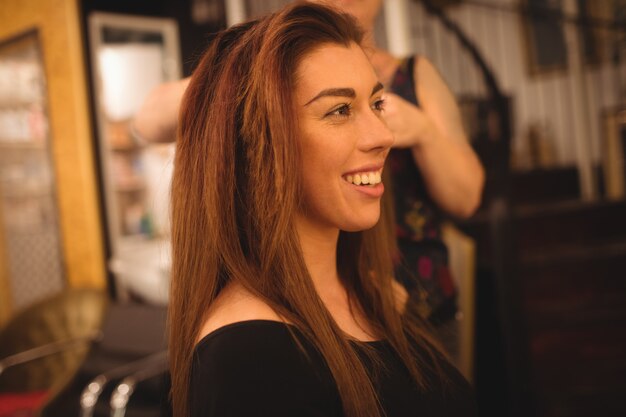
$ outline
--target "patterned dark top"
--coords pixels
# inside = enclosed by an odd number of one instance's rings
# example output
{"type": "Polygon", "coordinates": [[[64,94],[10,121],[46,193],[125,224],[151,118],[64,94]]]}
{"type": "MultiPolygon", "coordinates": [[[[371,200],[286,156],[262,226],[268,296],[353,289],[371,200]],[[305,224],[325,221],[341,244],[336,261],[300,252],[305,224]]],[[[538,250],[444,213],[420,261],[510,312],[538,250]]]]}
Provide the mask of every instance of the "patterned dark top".
{"type": "MultiPolygon", "coordinates": [[[[442,216],[436,205],[428,195],[424,180],[409,148],[391,150],[387,161],[387,167],[391,173],[396,219],[396,232],[400,252],[396,272],[398,280],[405,285],[413,301],[420,306],[421,313],[436,324],[452,319],[456,311],[456,290],[448,265],[448,253],[441,236],[441,226],[442,216]]],[[[414,69],[415,57],[410,57],[401,63],[392,81],[390,90],[401,97],[419,107],[418,99],[415,93],[414,69]]]]}

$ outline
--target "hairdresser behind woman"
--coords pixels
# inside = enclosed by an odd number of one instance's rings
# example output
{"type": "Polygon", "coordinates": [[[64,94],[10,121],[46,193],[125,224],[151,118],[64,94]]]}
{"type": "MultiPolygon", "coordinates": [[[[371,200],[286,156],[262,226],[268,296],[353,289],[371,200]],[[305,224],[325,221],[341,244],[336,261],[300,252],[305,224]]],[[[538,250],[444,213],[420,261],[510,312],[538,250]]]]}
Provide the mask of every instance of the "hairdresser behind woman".
{"type": "MultiPolygon", "coordinates": [[[[374,37],[374,22],[382,7],[382,0],[316,0],[315,3],[328,4],[354,16],[364,32],[362,46],[374,68],[379,80],[387,89],[384,118],[395,139],[392,149],[387,159],[387,202],[395,207],[386,214],[395,222],[396,242],[391,242],[390,250],[394,251],[395,277],[408,290],[410,307],[416,309],[434,325],[448,353],[455,356],[460,350],[459,325],[457,318],[457,290],[454,277],[448,263],[448,249],[443,239],[442,223],[448,217],[466,218],[472,215],[479,205],[485,177],[483,168],[468,142],[462,124],[459,110],[453,95],[438,72],[426,57],[419,55],[398,57],[377,46],[374,37]]],[[[151,142],[172,141],[175,135],[181,97],[190,81],[186,79],[160,85],[150,94],[135,117],[135,131],[151,142]]]]}
{"type": "Polygon", "coordinates": [[[405,313],[406,292],[395,283],[388,248],[391,232],[381,221],[382,170],[393,139],[383,120],[385,102],[383,88],[360,45],[363,36],[351,17],[320,5],[298,3],[257,21],[246,23],[217,34],[195,70],[182,102],[172,192],[172,231],[173,261],[169,316],[173,407],[176,417],[311,416],[475,416],[473,394],[467,382],[443,356],[418,317],[405,313]]]}

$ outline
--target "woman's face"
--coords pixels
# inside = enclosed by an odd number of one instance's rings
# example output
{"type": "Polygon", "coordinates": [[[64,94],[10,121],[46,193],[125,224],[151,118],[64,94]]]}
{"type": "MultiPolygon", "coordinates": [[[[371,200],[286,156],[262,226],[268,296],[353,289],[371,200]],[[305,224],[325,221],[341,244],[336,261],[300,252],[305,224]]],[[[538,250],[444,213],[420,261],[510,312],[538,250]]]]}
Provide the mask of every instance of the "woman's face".
{"type": "Polygon", "coordinates": [[[375,226],[380,214],[380,200],[384,190],[381,175],[385,159],[393,142],[393,136],[382,120],[383,91],[372,67],[360,47],[355,44],[347,47],[328,43],[318,48],[304,58],[297,69],[295,95],[302,153],[301,170],[304,198],[302,218],[317,228],[329,228],[351,231],[364,230],[375,226]]]}

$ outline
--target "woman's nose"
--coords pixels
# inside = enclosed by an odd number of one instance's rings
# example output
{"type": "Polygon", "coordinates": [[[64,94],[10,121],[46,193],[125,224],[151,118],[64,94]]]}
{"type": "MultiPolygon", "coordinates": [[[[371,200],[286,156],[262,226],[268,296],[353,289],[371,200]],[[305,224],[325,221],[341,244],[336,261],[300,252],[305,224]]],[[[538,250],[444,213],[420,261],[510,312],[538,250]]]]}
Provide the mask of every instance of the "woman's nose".
{"type": "Polygon", "coordinates": [[[392,146],[394,142],[394,138],[393,134],[384,121],[381,116],[371,111],[363,121],[359,144],[362,151],[382,150],[386,150],[392,146]]]}

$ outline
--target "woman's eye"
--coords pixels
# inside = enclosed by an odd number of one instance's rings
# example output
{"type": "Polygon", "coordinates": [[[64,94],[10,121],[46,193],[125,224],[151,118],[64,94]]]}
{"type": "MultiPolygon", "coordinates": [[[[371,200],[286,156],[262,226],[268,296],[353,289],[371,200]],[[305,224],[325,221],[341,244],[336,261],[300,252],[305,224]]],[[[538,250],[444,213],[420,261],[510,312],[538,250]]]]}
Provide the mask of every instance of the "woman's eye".
{"type": "Polygon", "coordinates": [[[328,113],[326,116],[341,118],[350,116],[352,110],[350,105],[348,104],[344,104],[328,113]]]}
{"type": "Polygon", "coordinates": [[[373,110],[380,112],[384,111],[385,105],[385,100],[381,98],[375,101],[372,106],[373,110]]]}

